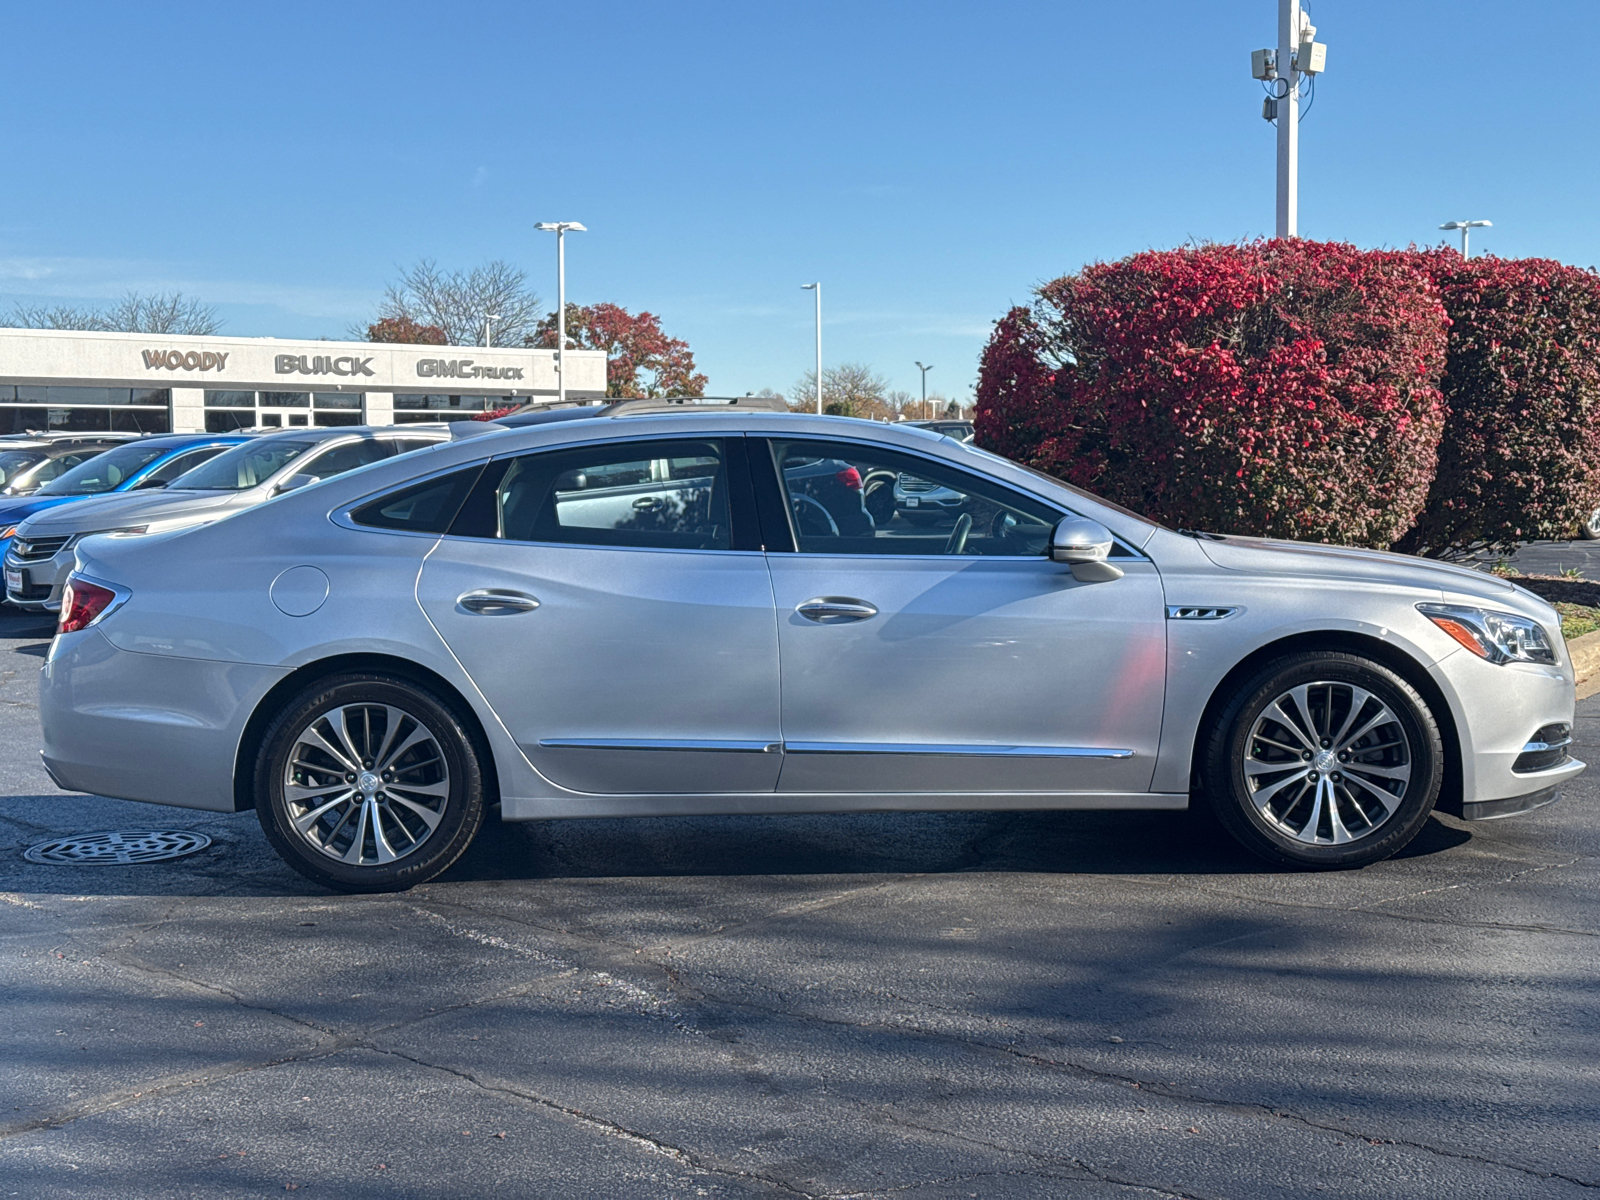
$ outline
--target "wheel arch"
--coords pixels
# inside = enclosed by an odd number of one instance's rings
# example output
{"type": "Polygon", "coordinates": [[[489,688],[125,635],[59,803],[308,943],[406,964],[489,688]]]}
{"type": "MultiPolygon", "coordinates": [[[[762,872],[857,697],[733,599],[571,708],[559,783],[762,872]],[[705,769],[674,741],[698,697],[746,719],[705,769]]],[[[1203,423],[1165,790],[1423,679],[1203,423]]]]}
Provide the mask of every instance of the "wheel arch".
{"type": "Polygon", "coordinates": [[[394,656],[376,653],[354,653],[335,656],[305,664],[285,676],[263,695],[246,723],[237,748],[233,772],[233,799],[236,813],[255,809],[253,770],[267,727],[288,698],[320,679],[337,674],[364,672],[387,674],[422,685],[432,691],[454,711],[474,741],[479,754],[487,802],[491,807],[499,802],[499,779],[492,746],[476,711],[453,683],[423,665],[394,656]]]}
{"type": "Polygon", "coordinates": [[[1242,659],[1218,683],[1206,702],[1191,753],[1191,790],[1198,789],[1198,772],[1206,734],[1243,680],[1274,659],[1290,653],[1317,650],[1351,653],[1372,659],[1394,671],[1414,687],[1425,700],[1439,726],[1445,753],[1444,771],[1436,809],[1459,816],[1462,810],[1463,780],[1460,736],[1450,703],[1424,665],[1403,650],[1384,640],[1354,632],[1329,630],[1300,633],[1265,644],[1242,659]]]}

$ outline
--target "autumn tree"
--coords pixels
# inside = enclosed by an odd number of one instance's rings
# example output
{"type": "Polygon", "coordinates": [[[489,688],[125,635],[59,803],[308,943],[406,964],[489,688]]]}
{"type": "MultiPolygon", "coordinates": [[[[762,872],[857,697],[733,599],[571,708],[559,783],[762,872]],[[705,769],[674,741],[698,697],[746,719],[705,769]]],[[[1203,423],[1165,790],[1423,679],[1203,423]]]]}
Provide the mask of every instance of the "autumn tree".
{"type": "MultiPolygon", "coordinates": [[[[391,321],[406,321],[443,330],[445,344],[468,346],[483,344],[486,318],[493,316],[492,339],[497,346],[521,346],[533,331],[543,306],[539,297],[527,285],[527,273],[499,259],[467,270],[441,271],[432,259],[424,259],[402,272],[398,280],[388,285],[373,328],[391,321]]],[[[362,338],[366,330],[357,328],[351,334],[362,338]]]]}
{"type": "MultiPolygon", "coordinates": [[[[607,395],[614,398],[633,397],[667,398],[703,396],[709,379],[696,371],[693,355],[686,341],[668,336],[662,329],[659,317],[646,311],[635,315],[615,304],[601,303],[589,306],[567,305],[566,332],[570,349],[603,350],[607,356],[607,395]]],[[[557,346],[557,317],[553,312],[542,320],[527,341],[530,346],[553,349],[557,346]]]]}
{"type": "Polygon", "coordinates": [[[409,317],[400,316],[381,319],[367,327],[365,340],[380,343],[443,345],[448,343],[447,333],[438,326],[422,324],[409,317]]]}
{"type": "MultiPolygon", "coordinates": [[[[898,413],[890,400],[887,381],[865,364],[848,363],[823,370],[823,413],[868,419],[893,420],[898,413]]],[[[807,371],[794,385],[789,398],[791,408],[800,411],[814,412],[816,404],[816,376],[814,371],[807,371]]]]}

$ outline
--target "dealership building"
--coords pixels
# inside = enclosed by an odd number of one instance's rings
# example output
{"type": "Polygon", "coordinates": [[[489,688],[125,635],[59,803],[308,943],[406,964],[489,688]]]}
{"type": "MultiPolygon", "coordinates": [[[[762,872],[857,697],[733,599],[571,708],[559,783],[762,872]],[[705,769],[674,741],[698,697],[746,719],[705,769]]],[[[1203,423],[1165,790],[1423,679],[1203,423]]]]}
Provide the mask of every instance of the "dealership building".
{"type": "MultiPolygon", "coordinates": [[[[0,328],[0,435],[30,431],[223,432],[243,428],[407,423],[465,419],[485,411],[558,395],[555,350],[160,335],[0,328]]],[[[565,360],[568,399],[600,399],[606,389],[606,357],[603,351],[567,350],[565,360]]]]}

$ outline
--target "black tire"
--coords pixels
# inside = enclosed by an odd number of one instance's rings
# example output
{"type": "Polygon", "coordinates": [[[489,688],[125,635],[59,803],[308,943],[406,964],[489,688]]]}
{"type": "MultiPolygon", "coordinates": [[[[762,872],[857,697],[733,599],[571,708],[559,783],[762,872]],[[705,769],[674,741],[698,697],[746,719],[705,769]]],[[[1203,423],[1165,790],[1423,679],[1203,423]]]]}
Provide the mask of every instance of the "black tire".
{"type": "Polygon", "coordinates": [[[1588,540],[1600,539],[1600,510],[1596,510],[1579,526],[1579,532],[1581,537],[1588,540]]]}
{"type": "MultiPolygon", "coordinates": [[[[401,891],[439,876],[463,854],[485,820],[486,795],[479,749],[457,709],[415,682],[385,674],[338,674],[318,681],[294,697],[266,730],[255,765],[254,788],[257,815],[270,844],[296,871],[317,883],[339,891],[363,893],[401,891]],[[340,770],[338,760],[301,736],[314,728],[331,730],[324,720],[342,709],[363,715],[364,725],[337,747],[368,755],[382,752],[392,731],[397,748],[419,728],[426,737],[400,756],[388,751],[395,768],[375,788],[390,787],[396,794],[364,792],[332,781],[340,770]],[[342,789],[372,802],[363,814],[359,798],[335,806],[304,835],[295,827],[294,816],[304,819],[342,789]],[[362,837],[362,849],[355,850],[354,826],[329,828],[345,809],[352,809],[362,837]],[[319,847],[318,837],[355,855],[355,861],[342,860],[319,847]],[[366,861],[368,847],[377,860],[380,840],[385,851],[399,854],[392,861],[366,861]],[[391,836],[368,835],[367,813],[391,836]],[[289,797],[288,790],[325,793],[311,800],[289,797]],[[435,798],[413,788],[431,788],[444,793],[435,812],[435,798]],[[309,785],[301,789],[291,778],[291,754],[300,746],[293,779],[309,785]],[[381,711],[403,714],[393,731],[381,711]],[[409,848],[400,845],[402,835],[416,838],[409,848]],[[437,823],[430,827],[424,809],[437,823]]],[[[368,783],[373,771],[344,775],[344,782],[368,783]]],[[[370,768],[376,760],[365,757],[360,765],[370,768]]]]}
{"type": "Polygon", "coordinates": [[[1444,748],[1440,729],[1424,698],[1401,676],[1380,663],[1345,652],[1307,651],[1272,660],[1240,685],[1202,736],[1199,777],[1202,801],[1224,828],[1250,851],[1273,863],[1311,869],[1355,868],[1383,860],[1400,851],[1423,827],[1437,800],[1443,776],[1444,748]],[[1278,711],[1297,719],[1298,733],[1272,717],[1272,706],[1301,685],[1318,685],[1307,690],[1310,713],[1301,713],[1298,699],[1278,711]],[[1340,761],[1337,740],[1347,717],[1351,733],[1369,720],[1380,722],[1369,735],[1348,739],[1349,749],[1340,761]],[[1404,790],[1386,802],[1380,795],[1397,786],[1404,790]],[[1403,781],[1378,774],[1396,775],[1403,768],[1410,776],[1403,781]],[[1371,698],[1352,713],[1362,691],[1371,698]],[[1338,830],[1351,840],[1333,842],[1338,830]]]}

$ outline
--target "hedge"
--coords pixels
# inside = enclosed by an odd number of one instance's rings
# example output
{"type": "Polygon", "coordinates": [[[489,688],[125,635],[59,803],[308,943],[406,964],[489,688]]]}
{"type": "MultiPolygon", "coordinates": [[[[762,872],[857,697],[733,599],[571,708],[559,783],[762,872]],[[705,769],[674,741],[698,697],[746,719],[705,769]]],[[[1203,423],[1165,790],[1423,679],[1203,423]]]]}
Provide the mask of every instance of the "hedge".
{"type": "Polygon", "coordinates": [[[1438,290],[1419,255],[1298,239],[1146,252],[1114,263],[1097,264],[1042,286],[1033,309],[1013,309],[997,325],[982,359],[976,419],[979,443],[1174,525],[1310,540],[1388,547],[1410,528],[1427,500],[1446,412],[1442,393],[1447,321],[1438,290]]]}

